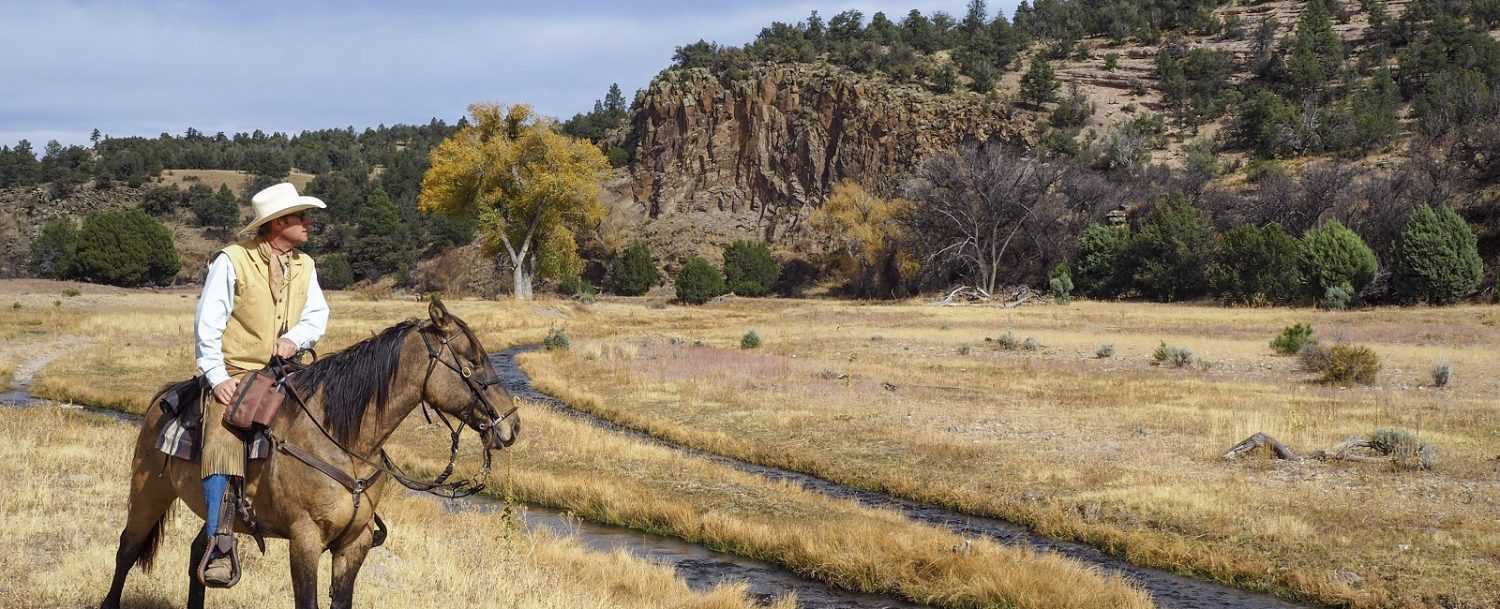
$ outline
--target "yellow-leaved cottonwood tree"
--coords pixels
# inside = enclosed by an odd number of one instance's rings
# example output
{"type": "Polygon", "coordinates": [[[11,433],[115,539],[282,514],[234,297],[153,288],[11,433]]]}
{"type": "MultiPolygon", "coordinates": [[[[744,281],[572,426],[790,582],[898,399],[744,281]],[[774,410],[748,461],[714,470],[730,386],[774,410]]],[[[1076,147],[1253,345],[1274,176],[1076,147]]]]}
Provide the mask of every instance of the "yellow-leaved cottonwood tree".
{"type": "Polygon", "coordinates": [[[577,252],[577,233],[597,226],[604,214],[599,199],[600,183],[610,170],[606,157],[589,142],[564,136],[554,130],[555,119],[534,114],[529,105],[471,104],[469,124],[432,151],[419,198],[420,209],[476,218],[487,255],[507,254],[513,268],[515,299],[530,299],[533,295],[532,282],[537,276],[549,278],[576,276],[583,266],[577,252]]]}
{"type": "Polygon", "coordinates": [[[920,265],[904,245],[905,238],[897,217],[909,211],[910,202],[900,199],[883,199],[869,193],[855,182],[845,181],[835,187],[829,199],[812,214],[809,221],[813,231],[821,236],[829,246],[838,273],[845,282],[846,288],[861,297],[898,297],[905,282],[916,275],[920,265]]]}

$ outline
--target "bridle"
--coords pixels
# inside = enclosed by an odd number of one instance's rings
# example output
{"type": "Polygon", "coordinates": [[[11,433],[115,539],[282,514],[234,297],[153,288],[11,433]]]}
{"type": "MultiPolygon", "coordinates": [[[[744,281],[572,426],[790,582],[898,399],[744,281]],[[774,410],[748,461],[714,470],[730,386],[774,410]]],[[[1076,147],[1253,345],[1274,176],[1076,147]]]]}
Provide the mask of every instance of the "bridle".
{"type": "MultiPolygon", "coordinates": [[[[472,421],[477,413],[483,421],[474,425],[477,431],[482,434],[499,426],[503,421],[516,413],[519,407],[514,405],[503,414],[497,414],[498,411],[490,401],[486,392],[488,388],[501,382],[498,376],[493,380],[481,382],[474,379],[474,369],[467,365],[462,365],[456,350],[451,344],[452,340],[460,335],[459,331],[438,340],[436,347],[431,341],[428,333],[421,331],[426,328],[435,325],[427,321],[418,330],[428,354],[429,360],[423,383],[423,395],[426,396],[427,386],[439,362],[457,374],[476,398],[465,413],[472,421]],[[443,358],[444,352],[451,353],[453,360],[453,364],[443,358]]],[[[472,344],[477,344],[477,340],[468,328],[460,322],[454,322],[472,344]]],[[[447,421],[441,411],[436,411],[446,425],[447,421]]],[[[453,431],[451,423],[448,428],[453,431]]]]}

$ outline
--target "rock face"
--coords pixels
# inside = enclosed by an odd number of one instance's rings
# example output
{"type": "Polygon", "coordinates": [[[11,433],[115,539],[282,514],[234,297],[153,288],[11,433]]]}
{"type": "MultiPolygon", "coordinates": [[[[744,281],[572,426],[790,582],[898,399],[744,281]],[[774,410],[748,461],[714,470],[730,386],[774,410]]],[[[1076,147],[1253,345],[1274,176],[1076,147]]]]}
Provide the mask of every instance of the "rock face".
{"type": "Polygon", "coordinates": [[[1029,138],[1007,119],[1008,106],[968,92],[939,96],[919,87],[891,84],[883,78],[862,76],[834,65],[759,65],[745,78],[734,80],[700,69],[665,71],[641,94],[623,145],[632,155],[629,196],[639,207],[648,232],[666,232],[696,240],[724,242],[734,238],[761,238],[773,243],[793,233],[839,182],[849,178],[877,191],[889,186],[898,174],[934,152],[964,142],[998,140],[1024,145],[1029,138]]]}
{"type": "Polygon", "coordinates": [[[94,213],[126,209],[137,206],[142,197],[143,190],[119,185],[104,192],[84,185],[63,196],[56,196],[46,187],[20,187],[0,189],[0,278],[26,277],[30,243],[39,235],[46,224],[60,218],[69,217],[78,219],[94,213]]]}

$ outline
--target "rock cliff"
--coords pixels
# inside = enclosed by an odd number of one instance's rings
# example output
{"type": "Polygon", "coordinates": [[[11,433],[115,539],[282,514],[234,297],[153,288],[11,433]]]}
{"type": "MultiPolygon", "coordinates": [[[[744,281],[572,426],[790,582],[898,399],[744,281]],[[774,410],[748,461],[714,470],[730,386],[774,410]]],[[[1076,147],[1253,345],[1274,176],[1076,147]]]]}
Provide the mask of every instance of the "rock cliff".
{"type": "Polygon", "coordinates": [[[836,184],[849,178],[875,190],[888,186],[903,171],[934,152],[964,142],[996,139],[1023,145],[1033,138],[1007,119],[1008,106],[968,92],[940,96],[917,86],[902,86],[826,64],[760,65],[738,81],[699,69],[664,71],[639,96],[623,144],[631,154],[628,195],[643,217],[644,231],[712,243],[737,238],[762,238],[774,243],[796,234],[801,222],[821,203],[836,184]]]}

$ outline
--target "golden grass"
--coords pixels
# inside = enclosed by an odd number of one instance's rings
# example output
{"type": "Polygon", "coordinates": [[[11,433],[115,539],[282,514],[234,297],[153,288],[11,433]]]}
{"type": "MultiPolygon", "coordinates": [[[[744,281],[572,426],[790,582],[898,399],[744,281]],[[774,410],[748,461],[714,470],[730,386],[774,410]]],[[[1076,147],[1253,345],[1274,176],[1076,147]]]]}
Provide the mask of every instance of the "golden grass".
{"type": "Polygon", "coordinates": [[[1357,607],[1428,607],[1443,602],[1488,606],[1500,600],[1500,504],[1492,492],[1500,446],[1500,360],[1490,352],[1500,339],[1500,310],[1479,306],[1338,312],[1082,302],[1069,307],[939,308],[908,304],[864,306],[830,302],[742,301],[708,308],[648,308],[629,303],[601,303],[591,315],[613,323],[571,323],[575,353],[538,354],[522,361],[541,388],[612,419],[688,445],[1031,525],[1046,534],[1087,541],[1140,562],[1279,593],[1357,607]],[[1438,446],[1443,463],[1435,473],[1398,473],[1378,464],[1221,462],[1217,455],[1255,431],[1266,431],[1299,451],[1325,447],[1379,427],[1408,428],[1438,446]],[[1313,384],[1292,358],[1274,357],[1266,343],[1284,326],[1309,321],[1323,340],[1339,338],[1373,347],[1386,364],[1375,387],[1344,389],[1313,384]],[[1205,370],[1182,370],[1151,366],[1150,352],[1161,341],[1190,347],[1210,364],[1205,370]],[[1007,332],[1036,337],[1047,347],[1039,353],[1001,351],[985,340],[1007,332]],[[1427,389],[1432,362],[1451,360],[1456,377],[1446,390],[1427,389]],[[737,349],[739,336],[754,328],[766,344],[757,352],[737,349]],[[1115,344],[1114,358],[1093,358],[1100,343],[1115,344]]]}
{"type": "MultiPolygon", "coordinates": [[[[896,595],[940,607],[1005,606],[1024,608],[1057,607],[1150,607],[1147,596],[1115,577],[1103,577],[1055,555],[965,539],[942,529],[917,524],[896,513],[871,509],[804,490],[796,484],[777,483],[671,450],[636,441],[539,407],[527,407],[522,414],[528,439],[514,447],[513,492],[522,501],[565,509],[590,520],[670,535],[698,544],[782,564],[798,572],[855,591],[896,595]]],[[[433,458],[442,454],[442,434],[426,434],[425,448],[405,457],[427,472],[438,472],[444,464],[433,458]]],[[[421,432],[409,429],[392,442],[400,446],[424,446],[421,432]]],[[[508,488],[502,484],[494,491],[503,494],[508,488]]]]}
{"type": "MultiPolygon", "coordinates": [[[[202,184],[215,190],[227,185],[238,198],[245,195],[244,190],[250,176],[247,172],[230,170],[182,169],[167,169],[157,179],[159,185],[174,186],[185,190],[196,184],[202,184]]],[[[294,170],[284,178],[295,185],[300,193],[316,175],[294,170]]]]}
{"type": "MultiPolygon", "coordinates": [[[[356,605],[413,607],[492,606],[501,598],[507,606],[543,609],[623,607],[734,609],[756,607],[741,586],[724,586],[705,593],[693,592],[668,569],[621,553],[601,554],[584,550],[577,541],[540,532],[524,533],[488,514],[450,512],[424,496],[399,491],[382,503],[382,514],[394,531],[387,545],[370,552],[356,594],[356,605]]],[[[41,608],[94,606],[108,588],[118,530],[124,518],[126,475],[135,426],[111,418],[50,407],[0,410],[0,508],[0,606],[41,608]]],[[[182,606],[186,599],[187,546],[202,522],[179,506],[172,518],[155,570],[150,574],[133,571],[125,593],[127,606],[182,606]]],[[[291,596],[285,543],[272,540],[264,557],[247,545],[243,555],[246,577],[232,592],[210,591],[211,604],[252,608],[287,604],[291,596]]],[[[326,591],[330,559],[324,557],[320,579],[326,591]]],[[[782,600],[779,609],[792,609],[791,600],[782,600]]]]}

